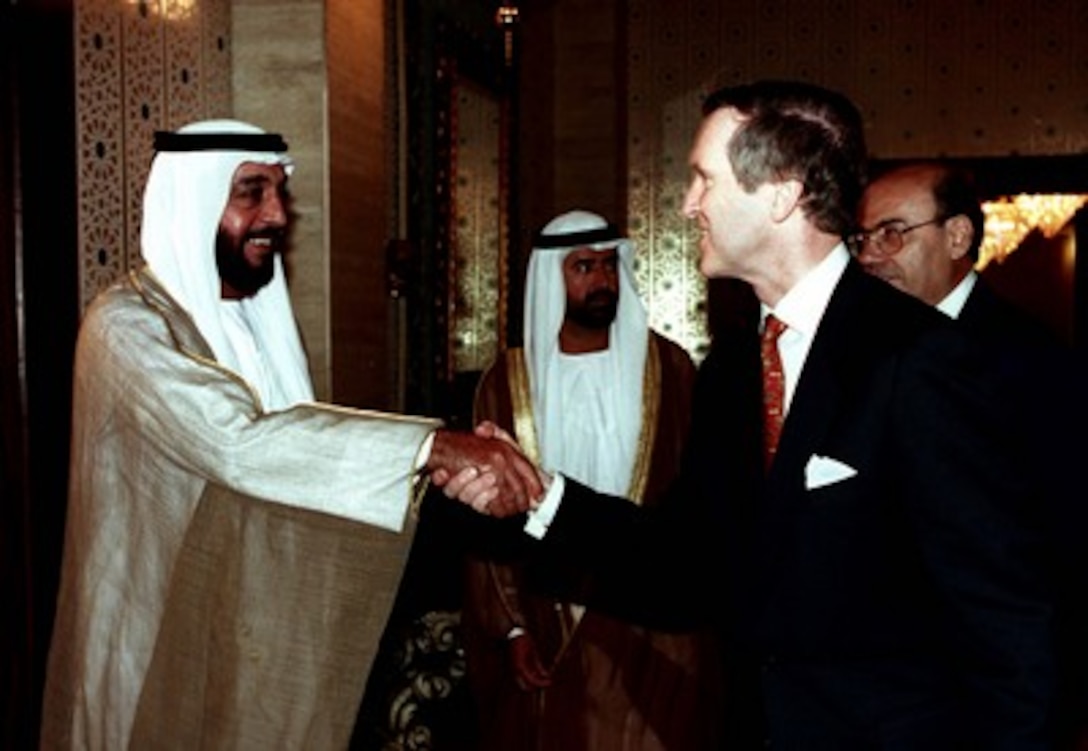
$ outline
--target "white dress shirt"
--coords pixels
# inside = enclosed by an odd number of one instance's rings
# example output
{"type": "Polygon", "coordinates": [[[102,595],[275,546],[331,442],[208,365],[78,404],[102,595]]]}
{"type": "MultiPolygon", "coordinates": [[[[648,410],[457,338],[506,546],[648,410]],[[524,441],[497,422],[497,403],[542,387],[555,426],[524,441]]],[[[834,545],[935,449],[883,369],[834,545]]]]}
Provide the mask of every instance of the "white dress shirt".
{"type": "Polygon", "coordinates": [[[936,308],[946,315],[954,319],[959,317],[977,281],[978,275],[976,271],[971,270],[949,294],[937,304],[936,308]]]}
{"type": "MultiPolygon", "coordinates": [[[[785,384],[784,409],[786,414],[818,326],[833,292],[848,264],[850,256],[844,245],[840,243],[781,298],[774,309],[761,304],[761,323],[771,312],[788,326],[778,340],[779,353],[782,360],[785,384]]],[[[523,531],[538,539],[543,538],[561,503],[565,482],[562,473],[555,473],[540,505],[529,512],[523,531]]]]}

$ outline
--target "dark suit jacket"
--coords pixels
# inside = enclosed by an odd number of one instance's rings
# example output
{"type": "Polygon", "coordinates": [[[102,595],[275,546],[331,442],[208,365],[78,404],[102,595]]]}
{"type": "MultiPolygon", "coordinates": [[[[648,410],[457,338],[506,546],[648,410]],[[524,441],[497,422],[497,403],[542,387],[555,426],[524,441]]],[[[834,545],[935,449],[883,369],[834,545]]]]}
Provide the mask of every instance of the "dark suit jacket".
{"type": "Polygon", "coordinates": [[[994,292],[984,279],[980,277],[973,288],[957,320],[973,333],[998,339],[1008,344],[1017,344],[1058,346],[1058,337],[1041,322],[994,292]]]}
{"type": "Polygon", "coordinates": [[[699,373],[689,451],[672,500],[659,511],[641,510],[569,482],[560,511],[536,552],[542,586],[557,588],[630,618],[679,627],[709,618],[718,624],[731,654],[727,667],[731,700],[725,711],[733,737],[728,749],[754,748],[766,737],[777,747],[792,749],[1046,749],[1053,692],[1050,595],[1041,566],[1045,546],[1035,490],[1017,460],[1006,414],[993,406],[1009,396],[992,349],[937,312],[850,264],[830,300],[802,372],[769,475],[761,470],[760,372],[757,334],[753,327],[721,331],[699,373]],[[856,476],[806,490],[806,467],[814,456],[830,457],[855,469],[856,476]]]}
{"type": "Polygon", "coordinates": [[[1086,414],[1084,398],[1078,391],[1083,378],[1071,350],[1064,346],[1055,332],[1023,310],[996,294],[981,278],[972,291],[958,319],[971,335],[984,337],[1003,353],[999,361],[1003,377],[1017,383],[1016,392],[1031,396],[1008,405],[1011,409],[1020,409],[1018,431],[1031,439],[1023,450],[1036,467],[1032,470],[1040,488],[1040,496],[1047,498],[1050,563],[1056,592],[1055,636],[1059,681],[1059,698],[1056,724],[1060,748],[1073,748],[1078,737],[1088,738],[1088,545],[1088,502],[1077,488],[1083,485],[1082,465],[1086,455],[1083,436],[1086,414]]]}

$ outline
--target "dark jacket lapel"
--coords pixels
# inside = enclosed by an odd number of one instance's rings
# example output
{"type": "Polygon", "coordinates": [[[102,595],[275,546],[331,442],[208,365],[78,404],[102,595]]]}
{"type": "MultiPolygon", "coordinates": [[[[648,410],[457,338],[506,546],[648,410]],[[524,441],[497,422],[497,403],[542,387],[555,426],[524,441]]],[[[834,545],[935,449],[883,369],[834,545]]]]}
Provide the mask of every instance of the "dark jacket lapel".
{"type": "Polygon", "coordinates": [[[782,490],[797,490],[802,483],[805,464],[820,444],[837,412],[842,395],[841,383],[843,352],[849,352],[848,343],[852,335],[852,321],[858,314],[862,292],[859,285],[862,272],[851,262],[836,287],[816,332],[793,397],[780,439],[777,456],[768,479],[770,496],[780,495],[782,490]]]}
{"type": "Polygon", "coordinates": [[[943,318],[942,314],[863,271],[856,262],[851,261],[837,284],[816,332],[796,389],[783,429],[775,464],[772,468],[769,491],[771,495],[803,489],[804,467],[811,456],[819,451],[835,417],[844,413],[842,400],[856,398],[866,385],[873,386],[873,370],[886,355],[889,342],[902,342],[903,338],[888,333],[905,328],[917,331],[943,318]]]}

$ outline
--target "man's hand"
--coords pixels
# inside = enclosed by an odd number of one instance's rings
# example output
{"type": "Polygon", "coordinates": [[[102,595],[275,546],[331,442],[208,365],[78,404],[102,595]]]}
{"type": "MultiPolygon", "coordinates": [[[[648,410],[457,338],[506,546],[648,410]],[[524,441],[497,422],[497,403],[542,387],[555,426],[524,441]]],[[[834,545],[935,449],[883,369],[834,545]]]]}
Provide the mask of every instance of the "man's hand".
{"type": "Polygon", "coordinates": [[[498,516],[508,516],[527,511],[543,495],[543,487],[535,467],[521,452],[512,441],[503,439],[506,435],[495,437],[438,429],[436,433],[427,466],[436,485],[446,487],[446,494],[451,497],[458,497],[478,511],[498,516]],[[458,492],[450,493],[450,485],[457,488],[458,492]],[[472,492],[464,492],[467,486],[472,492]]]}
{"type": "Polygon", "coordinates": [[[515,681],[520,689],[527,691],[532,691],[548,687],[551,683],[551,675],[541,662],[534,640],[530,634],[524,633],[509,639],[509,655],[511,660],[515,681]]]}

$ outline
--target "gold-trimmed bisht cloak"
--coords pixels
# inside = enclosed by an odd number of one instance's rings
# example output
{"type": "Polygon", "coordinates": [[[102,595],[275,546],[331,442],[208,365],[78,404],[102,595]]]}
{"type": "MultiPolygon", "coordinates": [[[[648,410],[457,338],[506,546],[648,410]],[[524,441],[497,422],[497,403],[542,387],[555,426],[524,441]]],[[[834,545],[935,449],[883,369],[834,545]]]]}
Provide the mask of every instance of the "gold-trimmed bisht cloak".
{"type": "MultiPolygon", "coordinates": [[[[518,563],[469,558],[463,619],[468,681],[476,701],[481,732],[480,751],[502,751],[506,749],[563,749],[567,751],[694,751],[717,747],[722,684],[716,636],[708,631],[685,633],[660,633],[534,593],[518,563]],[[527,691],[516,685],[508,653],[507,636],[517,626],[532,634],[544,665],[551,670],[552,684],[543,690],[527,691]]],[[[652,331],[644,368],[641,431],[628,493],[632,501],[653,506],[677,472],[687,433],[695,368],[685,350],[652,331]]],[[[514,435],[530,457],[540,454],[522,349],[510,349],[486,371],[477,390],[475,420],[490,419],[514,435]]]]}
{"type": "Polygon", "coordinates": [[[103,292],[87,311],[77,346],[69,506],[63,567],[44,698],[42,749],[346,749],[366,679],[398,585],[414,529],[410,511],[418,451],[437,421],[309,403],[265,413],[256,394],[238,375],[218,365],[190,318],[145,270],[103,292]]]}

